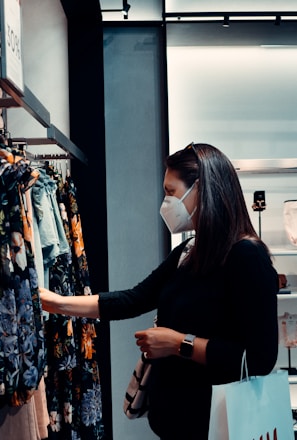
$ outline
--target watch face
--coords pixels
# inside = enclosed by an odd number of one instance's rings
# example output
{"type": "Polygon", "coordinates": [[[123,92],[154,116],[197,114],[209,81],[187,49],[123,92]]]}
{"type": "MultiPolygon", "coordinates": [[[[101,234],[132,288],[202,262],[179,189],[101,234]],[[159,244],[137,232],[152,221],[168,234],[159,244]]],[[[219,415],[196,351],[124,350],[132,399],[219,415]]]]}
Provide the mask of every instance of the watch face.
{"type": "Polygon", "coordinates": [[[181,356],[189,358],[192,356],[193,350],[193,343],[185,341],[184,340],[181,344],[180,348],[180,352],[181,356]]]}

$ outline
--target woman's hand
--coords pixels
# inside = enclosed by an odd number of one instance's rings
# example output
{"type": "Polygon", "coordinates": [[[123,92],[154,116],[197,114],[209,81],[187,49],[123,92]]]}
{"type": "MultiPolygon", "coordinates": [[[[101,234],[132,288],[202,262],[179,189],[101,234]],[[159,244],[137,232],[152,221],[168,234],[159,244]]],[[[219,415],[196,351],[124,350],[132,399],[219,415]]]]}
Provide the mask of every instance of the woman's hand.
{"type": "Polygon", "coordinates": [[[59,295],[45,288],[41,287],[39,287],[40,297],[42,304],[42,309],[51,313],[62,313],[60,312],[59,311],[59,305],[62,301],[62,297],[59,295]]]}
{"type": "Polygon", "coordinates": [[[155,327],[135,332],[136,343],[140,348],[142,352],[146,353],[147,358],[152,359],[170,356],[171,355],[178,355],[180,345],[185,335],[169,328],[163,327],[155,327]]]}

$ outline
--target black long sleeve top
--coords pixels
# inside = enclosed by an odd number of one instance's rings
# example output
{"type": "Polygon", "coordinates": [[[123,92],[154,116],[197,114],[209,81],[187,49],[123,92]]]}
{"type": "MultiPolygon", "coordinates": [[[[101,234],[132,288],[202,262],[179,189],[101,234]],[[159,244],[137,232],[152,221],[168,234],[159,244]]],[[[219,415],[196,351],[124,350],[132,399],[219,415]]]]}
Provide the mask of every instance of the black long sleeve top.
{"type": "Polygon", "coordinates": [[[278,352],[278,332],[277,309],[278,275],[264,246],[251,240],[242,240],[233,246],[223,267],[216,270],[209,276],[201,276],[190,271],[185,264],[178,267],[178,262],[185,243],[180,244],[169,255],[166,260],[145,279],[133,288],[123,291],[99,293],[100,315],[102,320],[116,320],[134,317],[157,308],[159,326],[168,327],[183,333],[190,333],[209,340],[206,351],[206,365],[201,365],[193,361],[176,356],[158,359],[153,361],[150,401],[149,421],[153,431],[163,439],[178,439],[181,434],[184,439],[207,439],[212,384],[223,383],[239,380],[240,376],[242,353],[246,350],[249,375],[261,375],[269,373],[275,365],[278,352]],[[197,437],[197,426],[199,427],[200,437],[197,437]]]}

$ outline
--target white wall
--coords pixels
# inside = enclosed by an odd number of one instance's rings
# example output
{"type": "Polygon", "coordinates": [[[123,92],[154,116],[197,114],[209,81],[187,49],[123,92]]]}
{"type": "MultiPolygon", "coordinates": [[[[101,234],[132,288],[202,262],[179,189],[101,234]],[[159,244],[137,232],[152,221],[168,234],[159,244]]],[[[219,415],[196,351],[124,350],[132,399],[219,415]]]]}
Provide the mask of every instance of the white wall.
{"type": "MultiPolygon", "coordinates": [[[[22,2],[22,31],[24,78],[24,83],[46,108],[50,112],[51,122],[67,136],[69,136],[69,111],[68,88],[68,57],[67,20],[59,0],[27,0],[22,2]]],[[[16,108],[7,110],[8,128],[12,137],[46,137],[46,129],[22,108],[16,108]]],[[[55,146],[29,147],[31,152],[54,154],[62,151],[55,146]]]]}
{"type": "Polygon", "coordinates": [[[297,157],[297,48],[276,49],[251,46],[207,46],[168,47],[169,128],[170,138],[170,146],[173,150],[187,144],[192,140],[211,143],[219,147],[232,159],[293,157],[297,157]]]}
{"type": "MultiPolygon", "coordinates": [[[[162,20],[162,2],[159,0],[129,0],[128,3],[131,7],[128,13],[128,18],[129,22],[134,21],[147,21],[162,20]]],[[[100,0],[102,15],[104,21],[123,21],[124,19],[123,15],[121,11],[123,4],[122,0],[100,0]],[[111,12],[115,10],[119,10],[115,12],[111,12]],[[110,12],[103,12],[107,10],[110,12]]]]}

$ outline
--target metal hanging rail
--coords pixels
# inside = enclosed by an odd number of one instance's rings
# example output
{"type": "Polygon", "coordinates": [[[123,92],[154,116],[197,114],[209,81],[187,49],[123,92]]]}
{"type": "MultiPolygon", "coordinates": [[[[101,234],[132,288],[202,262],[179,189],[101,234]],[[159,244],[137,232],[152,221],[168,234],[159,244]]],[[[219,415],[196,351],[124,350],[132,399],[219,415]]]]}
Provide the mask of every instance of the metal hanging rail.
{"type": "Polygon", "coordinates": [[[54,125],[52,123],[47,129],[47,138],[55,143],[60,147],[67,152],[73,157],[78,159],[82,162],[87,165],[88,164],[88,160],[85,154],[67,137],[54,125]]]}
{"type": "Polygon", "coordinates": [[[14,139],[14,141],[25,141],[29,145],[49,145],[53,144],[57,145],[65,151],[68,152],[71,157],[79,160],[86,165],[88,162],[87,158],[83,152],[65,135],[54,125],[50,121],[50,114],[47,110],[34,94],[30,90],[28,87],[24,86],[24,96],[21,96],[15,91],[4,81],[0,77],[0,87],[10,96],[6,97],[0,98],[0,108],[5,108],[22,107],[47,129],[47,136],[44,138],[28,138],[26,139],[22,138],[14,139]]]}
{"type": "Polygon", "coordinates": [[[21,96],[15,91],[4,81],[0,77],[0,85],[3,90],[10,96],[8,97],[4,97],[0,99],[0,108],[22,107],[30,114],[40,123],[45,127],[50,127],[50,114],[47,110],[34,94],[31,91],[28,87],[24,86],[24,96],[21,96]]]}

